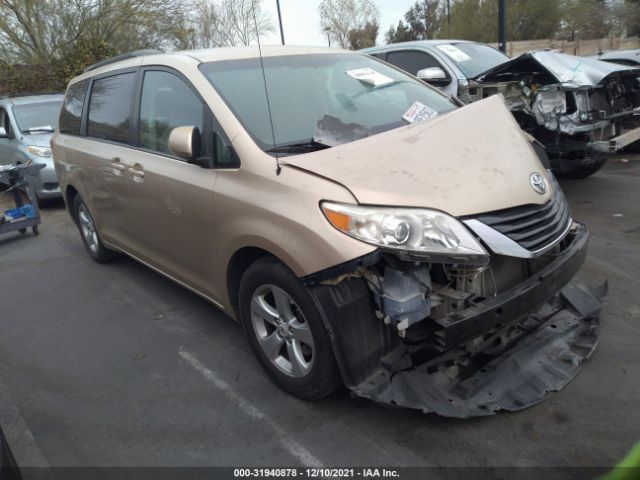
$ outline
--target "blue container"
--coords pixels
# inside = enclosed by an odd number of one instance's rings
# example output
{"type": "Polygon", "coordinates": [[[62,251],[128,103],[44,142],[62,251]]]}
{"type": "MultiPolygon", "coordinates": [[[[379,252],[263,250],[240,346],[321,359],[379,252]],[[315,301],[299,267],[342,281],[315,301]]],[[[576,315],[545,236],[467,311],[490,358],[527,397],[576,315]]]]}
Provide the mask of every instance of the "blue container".
{"type": "Polygon", "coordinates": [[[5,211],[5,216],[10,217],[13,219],[24,217],[32,219],[36,217],[36,212],[32,204],[28,204],[23,206],[10,209],[5,211]]]}
{"type": "Polygon", "coordinates": [[[19,207],[7,210],[4,212],[6,217],[10,217],[11,219],[15,219],[25,216],[22,212],[20,207],[19,207]]]}

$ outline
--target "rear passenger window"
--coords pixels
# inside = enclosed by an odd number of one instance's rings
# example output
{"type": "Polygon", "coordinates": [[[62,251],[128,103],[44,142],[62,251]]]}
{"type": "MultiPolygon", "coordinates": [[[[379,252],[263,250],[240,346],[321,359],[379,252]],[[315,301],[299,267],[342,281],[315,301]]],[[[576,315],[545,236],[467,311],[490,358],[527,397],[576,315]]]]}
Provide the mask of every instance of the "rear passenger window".
{"type": "Polygon", "coordinates": [[[60,115],[59,122],[59,128],[61,133],[79,135],[80,131],[82,111],[89,80],[85,79],[72,85],[67,89],[60,115]]]}
{"type": "Polygon", "coordinates": [[[144,75],[140,111],[140,146],[159,152],[171,154],[168,147],[168,139],[172,129],[181,126],[197,126],[203,135],[203,127],[204,107],[199,99],[187,84],[174,74],[162,71],[147,71],[144,75]]]}
{"type": "Polygon", "coordinates": [[[92,137],[124,143],[130,143],[130,110],[135,77],[135,73],[126,73],[97,79],[93,81],[89,106],[88,127],[88,135],[92,137]]]}

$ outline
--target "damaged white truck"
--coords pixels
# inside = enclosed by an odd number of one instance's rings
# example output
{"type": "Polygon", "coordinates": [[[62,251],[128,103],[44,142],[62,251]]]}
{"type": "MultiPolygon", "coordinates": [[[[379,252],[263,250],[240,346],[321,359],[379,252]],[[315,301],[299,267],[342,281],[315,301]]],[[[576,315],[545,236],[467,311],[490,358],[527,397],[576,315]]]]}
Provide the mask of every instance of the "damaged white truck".
{"type": "Polygon", "coordinates": [[[60,128],[52,140],[52,151],[65,200],[90,257],[101,264],[124,252],[199,294],[239,321],[258,360],[277,385],[303,399],[319,399],[343,385],[357,395],[380,402],[456,417],[470,417],[529,407],[570,382],[596,347],[600,294],[570,282],[587,257],[588,228],[572,218],[566,199],[551,172],[545,168],[546,155],[524,134],[498,95],[462,107],[433,87],[362,53],[297,47],[250,47],[155,54],[144,52],[106,61],[71,81],[62,110],[60,128]],[[120,114],[117,122],[103,110],[120,114]]]}
{"type": "Polygon", "coordinates": [[[550,51],[532,51],[511,59],[489,45],[466,41],[434,40],[402,43],[370,48],[363,51],[401,68],[467,103],[474,102],[492,95],[501,94],[521,127],[544,145],[551,162],[551,166],[557,175],[572,178],[585,178],[603,167],[609,155],[640,139],[640,69],[604,62],[591,58],[578,57],[550,51]]]}

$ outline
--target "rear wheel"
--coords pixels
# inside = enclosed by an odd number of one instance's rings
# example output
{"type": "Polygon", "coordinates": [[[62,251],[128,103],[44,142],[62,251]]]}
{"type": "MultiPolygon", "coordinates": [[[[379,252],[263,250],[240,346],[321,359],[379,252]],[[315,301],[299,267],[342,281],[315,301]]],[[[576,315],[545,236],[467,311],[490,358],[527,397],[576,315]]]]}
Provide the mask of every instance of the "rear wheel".
{"type": "Polygon", "coordinates": [[[241,280],[239,292],[239,310],[241,323],[252,349],[262,365],[274,382],[290,394],[303,399],[319,399],[333,392],[340,384],[340,378],[329,336],[320,314],[307,290],[287,267],[274,258],[261,258],[247,268],[241,280]]]}
{"type": "Polygon", "coordinates": [[[82,240],[90,256],[98,263],[106,263],[115,260],[118,256],[118,253],[105,247],[100,238],[92,216],[88,208],[79,195],[76,195],[74,202],[74,210],[82,240]]]}

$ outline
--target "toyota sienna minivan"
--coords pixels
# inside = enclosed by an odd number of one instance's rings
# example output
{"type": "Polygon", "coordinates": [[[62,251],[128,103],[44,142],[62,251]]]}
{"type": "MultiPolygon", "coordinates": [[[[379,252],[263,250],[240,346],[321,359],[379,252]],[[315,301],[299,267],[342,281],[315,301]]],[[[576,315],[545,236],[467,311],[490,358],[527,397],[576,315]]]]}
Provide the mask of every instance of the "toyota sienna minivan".
{"type": "Polygon", "coordinates": [[[590,290],[570,282],[586,257],[587,227],[572,219],[565,197],[549,170],[543,148],[522,132],[499,95],[464,107],[410,75],[367,55],[333,49],[285,47],[245,47],[171,53],[135,52],[99,63],[69,82],[52,150],[66,204],[90,256],[100,264],[126,254],[202,296],[240,323],[257,358],[277,386],[302,399],[319,399],[344,384],[353,394],[381,402],[456,417],[467,417],[527,407],[568,383],[596,347],[599,303],[590,290]]]}

